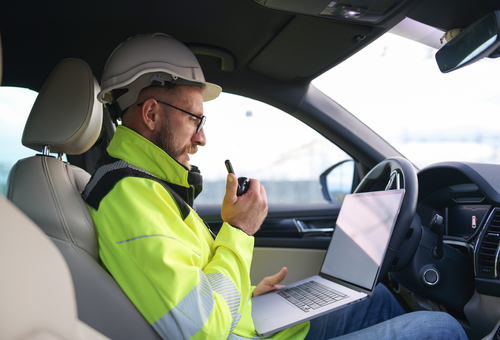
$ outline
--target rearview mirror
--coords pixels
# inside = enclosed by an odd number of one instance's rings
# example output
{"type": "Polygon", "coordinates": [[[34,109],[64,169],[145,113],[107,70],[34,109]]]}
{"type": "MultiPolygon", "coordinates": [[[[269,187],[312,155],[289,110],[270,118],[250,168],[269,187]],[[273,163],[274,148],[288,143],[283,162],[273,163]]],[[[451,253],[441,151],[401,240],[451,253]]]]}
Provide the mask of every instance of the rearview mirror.
{"type": "Polygon", "coordinates": [[[442,73],[446,73],[475,62],[484,57],[496,57],[500,56],[497,50],[500,46],[500,40],[499,36],[500,30],[500,11],[496,11],[485,16],[465,29],[440,49],[435,56],[438,66],[442,73]]]}

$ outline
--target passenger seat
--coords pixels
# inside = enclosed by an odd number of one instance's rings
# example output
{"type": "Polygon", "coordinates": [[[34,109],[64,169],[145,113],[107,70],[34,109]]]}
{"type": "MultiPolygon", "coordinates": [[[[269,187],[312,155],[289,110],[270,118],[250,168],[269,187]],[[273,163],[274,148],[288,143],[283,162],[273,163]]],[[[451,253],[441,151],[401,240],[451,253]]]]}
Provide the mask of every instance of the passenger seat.
{"type": "Polygon", "coordinates": [[[24,214],[0,194],[0,271],[2,275],[0,294],[0,339],[79,339],[86,340],[90,339],[103,340],[108,338],[99,333],[78,319],[75,297],[71,276],[63,257],[54,245],[40,229],[24,214]]]}

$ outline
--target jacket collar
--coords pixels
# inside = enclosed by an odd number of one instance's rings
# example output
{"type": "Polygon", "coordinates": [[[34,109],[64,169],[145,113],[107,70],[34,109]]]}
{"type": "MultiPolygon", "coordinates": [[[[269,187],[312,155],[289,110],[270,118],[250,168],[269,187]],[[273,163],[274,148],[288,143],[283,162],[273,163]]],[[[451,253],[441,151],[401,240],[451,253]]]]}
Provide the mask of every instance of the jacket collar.
{"type": "Polygon", "coordinates": [[[202,181],[202,177],[197,167],[193,166],[191,171],[171,157],[169,154],[141,135],[130,129],[124,126],[119,125],[107,149],[110,156],[121,159],[129,163],[137,166],[147,171],[162,180],[179,186],[188,188],[194,185],[196,193],[195,197],[201,191],[202,181]]]}

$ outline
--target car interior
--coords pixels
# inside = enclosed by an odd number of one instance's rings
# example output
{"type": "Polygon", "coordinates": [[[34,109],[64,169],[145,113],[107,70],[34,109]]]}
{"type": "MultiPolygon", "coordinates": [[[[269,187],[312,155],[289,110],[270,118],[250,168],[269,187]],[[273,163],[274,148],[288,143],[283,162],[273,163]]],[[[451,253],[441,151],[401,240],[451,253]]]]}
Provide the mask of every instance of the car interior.
{"type": "MultiPolygon", "coordinates": [[[[492,0],[290,0],[197,0],[180,2],[148,0],[140,2],[37,2],[4,4],[0,13],[1,57],[0,78],[2,87],[22,87],[38,92],[18,143],[32,150],[30,157],[19,157],[8,173],[5,198],[0,194],[0,268],[5,278],[0,285],[1,303],[0,339],[24,339],[48,336],[69,339],[155,339],[159,338],[100,262],[95,228],[81,194],[119,124],[96,98],[104,64],[115,47],[129,37],[146,32],[165,32],[187,45],[198,58],[207,81],[220,85],[224,92],[252,99],[280,109],[323,136],[353,159],[333,165],[322,173],[316,184],[325,200],[325,204],[269,204],[269,213],[256,237],[251,276],[253,285],[287,265],[289,272],[285,284],[318,273],[343,202],[334,198],[331,177],[347,164],[352,165],[348,178],[349,194],[402,188],[406,191],[382,270],[382,283],[388,286],[407,311],[432,310],[447,312],[458,320],[470,339],[500,339],[500,164],[451,161],[436,163],[420,169],[382,137],[311,83],[319,76],[345,62],[390,31],[426,45],[427,40],[420,23],[439,31],[449,43],[440,45],[435,57],[441,73],[457,72],[482,59],[500,57],[500,2],[492,0]]],[[[215,233],[221,225],[220,204],[199,204],[195,209],[215,233]]],[[[256,141],[246,140],[250,147],[256,141]]]]}

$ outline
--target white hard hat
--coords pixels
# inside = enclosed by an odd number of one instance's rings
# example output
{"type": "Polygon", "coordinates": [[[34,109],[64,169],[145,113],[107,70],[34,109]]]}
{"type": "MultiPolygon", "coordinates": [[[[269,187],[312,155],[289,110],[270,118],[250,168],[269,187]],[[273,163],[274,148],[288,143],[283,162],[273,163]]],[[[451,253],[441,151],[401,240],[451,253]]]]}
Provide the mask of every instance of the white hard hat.
{"type": "Polygon", "coordinates": [[[103,73],[101,85],[101,90],[98,95],[99,102],[112,104],[115,99],[121,111],[123,111],[137,100],[139,93],[143,88],[156,84],[162,85],[166,82],[183,85],[197,85],[201,87],[204,102],[217,98],[223,89],[217,85],[206,82],[202,70],[196,57],[185,45],[168,35],[161,33],[150,33],[132,37],[120,44],[113,52],[106,63],[103,73]],[[126,93],[116,98],[112,98],[111,91],[115,89],[126,89],[126,93]]]}

